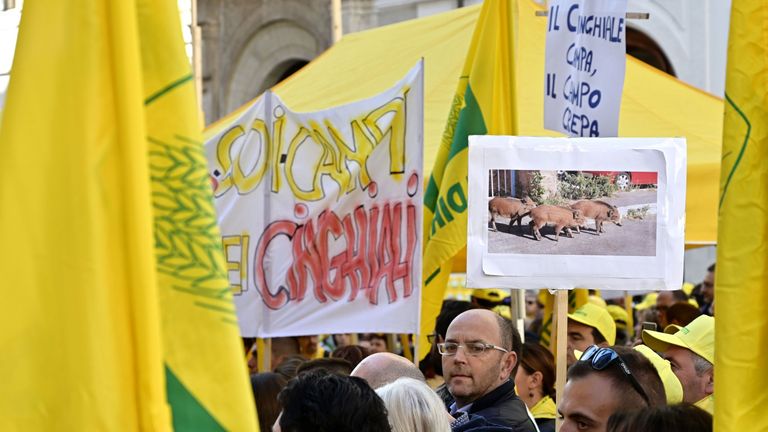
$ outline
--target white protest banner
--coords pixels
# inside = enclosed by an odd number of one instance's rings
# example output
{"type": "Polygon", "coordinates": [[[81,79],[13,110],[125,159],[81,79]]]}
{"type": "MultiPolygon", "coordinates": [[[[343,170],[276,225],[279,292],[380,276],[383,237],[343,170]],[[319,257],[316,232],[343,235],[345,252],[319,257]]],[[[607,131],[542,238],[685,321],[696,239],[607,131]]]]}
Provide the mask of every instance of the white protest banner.
{"type": "Polygon", "coordinates": [[[217,209],[242,336],[274,337],[326,333],[366,332],[417,332],[418,325],[421,278],[421,249],[423,177],[423,68],[421,62],[392,88],[372,98],[322,111],[306,113],[293,112],[275,95],[268,92],[206,144],[217,209]]]}
{"type": "Polygon", "coordinates": [[[686,177],[686,144],[684,138],[569,138],[470,136],[469,143],[467,285],[476,288],[572,289],[578,287],[606,290],[677,290],[682,285],[683,267],[686,177]],[[513,191],[498,187],[498,179],[512,179],[513,191]],[[518,198],[508,197],[513,192],[518,198]]]}
{"type": "Polygon", "coordinates": [[[546,47],[544,98],[544,127],[571,136],[600,137],[618,136],[618,118],[625,73],[626,24],[625,19],[627,0],[550,0],[549,5],[546,47]]]}

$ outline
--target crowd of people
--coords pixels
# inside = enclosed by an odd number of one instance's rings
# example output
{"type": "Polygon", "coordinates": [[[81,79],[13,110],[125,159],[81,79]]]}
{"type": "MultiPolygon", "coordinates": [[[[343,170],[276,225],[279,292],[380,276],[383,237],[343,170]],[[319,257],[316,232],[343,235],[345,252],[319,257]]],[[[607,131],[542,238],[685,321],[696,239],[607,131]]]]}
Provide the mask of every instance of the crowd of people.
{"type": "Polygon", "coordinates": [[[628,309],[621,299],[603,299],[593,292],[588,301],[567,315],[567,380],[559,401],[555,389],[555,356],[541,341],[543,307],[536,292],[526,297],[525,344],[517,327],[497,309],[505,299],[479,295],[471,301],[445,300],[429,340],[432,349],[417,365],[400,354],[412,354],[412,346],[391,346],[394,339],[380,334],[349,334],[276,338],[271,340],[271,372],[258,372],[256,366],[258,353],[252,340],[246,340],[253,391],[262,430],[293,432],[308,431],[458,431],[492,431],[554,432],[557,417],[562,421],[561,431],[711,431],[714,402],[714,264],[701,284],[672,292],[651,293],[635,299],[628,309]]]}

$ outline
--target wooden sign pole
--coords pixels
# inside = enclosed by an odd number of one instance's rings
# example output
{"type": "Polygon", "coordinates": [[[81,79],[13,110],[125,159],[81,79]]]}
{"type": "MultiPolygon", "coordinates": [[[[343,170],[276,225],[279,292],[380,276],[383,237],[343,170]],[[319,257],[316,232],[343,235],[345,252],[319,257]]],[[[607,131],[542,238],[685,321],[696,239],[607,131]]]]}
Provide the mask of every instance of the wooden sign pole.
{"type": "Polygon", "coordinates": [[[271,339],[267,338],[257,338],[258,371],[260,373],[265,372],[269,372],[272,370],[271,359],[271,339]]]}
{"type": "Polygon", "coordinates": [[[343,33],[342,25],[342,21],[341,0],[331,0],[331,17],[332,37],[332,41],[335,45],[342,37],[343,33]]]}

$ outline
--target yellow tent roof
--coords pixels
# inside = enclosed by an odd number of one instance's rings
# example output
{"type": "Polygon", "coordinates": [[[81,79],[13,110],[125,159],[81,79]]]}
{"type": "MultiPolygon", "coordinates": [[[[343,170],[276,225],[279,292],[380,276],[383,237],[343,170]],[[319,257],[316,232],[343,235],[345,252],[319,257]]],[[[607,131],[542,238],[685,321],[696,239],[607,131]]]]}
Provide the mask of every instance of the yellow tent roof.
{"type": "MultiPolygon", "coordinates": [[[[348,35],[339,42],[287,80],[273,89],[293,110],[312,111],[369,97],[387,89],[398,80],[421,58],[425,58],[425,170],[431,171],[450,106],[479,11],[479,5],[348,35]]],[[[719,184],[723,101],[694,88],[631,57],[627,57],[626,75],[620,115],[619,135],[623,137],[681,136],[688,139],[688,168],[686,242],[690,244],[714,243],[716,239],[717,207],[719,184]]],[[[517,78],[519,136],[556,136],[560,134],[543,129],[543,85],[546,18],[535,17],[535,11],[542,8],[529,0],[519,0],[517,78]]],[[[206,132],[206,139],[226,125],[243,107],[210,127],[206,132]]],[[[457,256],[455,271],[461,271],[466,260],[457,256]]]]}

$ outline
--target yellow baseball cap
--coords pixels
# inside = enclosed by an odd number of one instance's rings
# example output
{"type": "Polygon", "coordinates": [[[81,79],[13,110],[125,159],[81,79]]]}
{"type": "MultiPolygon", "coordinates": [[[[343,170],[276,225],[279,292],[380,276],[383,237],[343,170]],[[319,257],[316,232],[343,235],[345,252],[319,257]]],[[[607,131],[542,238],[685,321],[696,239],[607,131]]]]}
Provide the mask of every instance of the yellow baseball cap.
{"type": "Polygon", "coordinates": [[[682,289],[686,295],[690,296],[695,286],[694,284],[689,282],[685,282],[682,286],[682,289]]]}
{"type": "Polygon", "coordinates": [[[613,319],[606,309],[591,303],[586,303],[572,313],[568,314],[568,318],[580,323],[597,329],[600,334],[605,338],[609,345],[615,345],[616,329],[616,325],[613,319]]]}
{"type": "Polygon", "coordinates": [[[627,311],[623,307],[616,305],[608,305],[606,309],[611,316],[614,321],[616,325],[617,329],[625,330],[627,329],[628,315],[627,311]]]}
{"type": "Polygon", "coordinates": [[[476,289],[472,291],[472,297],[493,302],[500,303],[506,298],[510,296],[510,290],[494,289],[476,289]]]}
{"type": "Polygon", "coordinates": [[[512,318],[511,309],[509,306],[505,305],[498,305],[500,306],[496,306],[491,310],[494,312],[503,317],[511,320],[512,318]]]}
{"type": "Polygon", "coordinates": [[[642,336],[643,342],[656,352],[664,352],[672,345],[688,349],[701,357],[714,364],[715,336],[715,329],[714,318],[706,315],[701,315],[686,326],[681,328],[675,334],[670,334],[663,332],[644,330],[642,336]]]}
{"type": "Polygon", "coordinates": [[[658,296],[658,293],[653,292],[646,295],[641,303],[635,305],[635,309],[639,311],[644,310],[656,305],[656,300],[658,296]]]}
{"type": "Polygon", "coordinates": [[[594,295],[589,295],[587,301],[588,299],[588,302],[604,308],[608,307],[607,306],[607,302],[606,304],[605,300],[598,296],[594,295]]]}
{"type": "Polygon", "coordinates": [[[663,383],[668,404],[675,404],[683,401],[683,388],[677,376],[672,372],[670,362],[664,359],[646,345],[639,345],[633,348],[645,356],[655,367],[663,383]]]}

